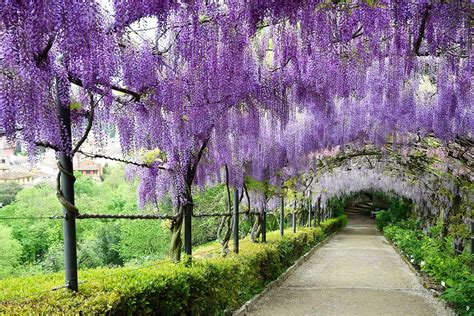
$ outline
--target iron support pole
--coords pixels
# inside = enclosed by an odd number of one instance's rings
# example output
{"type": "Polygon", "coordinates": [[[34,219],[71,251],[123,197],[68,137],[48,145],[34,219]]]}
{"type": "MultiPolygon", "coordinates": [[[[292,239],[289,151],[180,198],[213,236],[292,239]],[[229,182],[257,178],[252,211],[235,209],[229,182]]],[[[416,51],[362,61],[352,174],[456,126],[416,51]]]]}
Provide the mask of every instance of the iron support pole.
{"type": "Polygon", "coordinates": [[[318,207],[317,205],[318,209],[317,207],[318,217],[318,226],[320,226],[321,220],[321,197],[318,197],[318,207]]]}
{"type": "Polygon", "coordinates": [[[474,255],[474,220],[472,220],[471,223],[471,255],[474,255]]]}
{"type": "Polygon", "coordinates": [[[294,209],[292,217],[292,223],[293,233],[296,233],[296,199],[295,197],[294,205],[294,209]]]}
{"type": "Polygon", "coordinates": [[[282,195],[280,199],[280,235],[283,236],[284,234],[284,196],[282,195]]]}
{"type": "Polygon", "coordinates": [[[312,200],[311,193],[310,191],[309,197],[308,214],[308,227],[311,227],[311,221],[312,205],[312,200]]]}
{"type": "Polygon", "coordinates": [[[233,217],[234,217],[233,223],[233,227],[234,247],[234,253],[238,253],[239,251],[239,192],[237,188],[235,188],[234,191],[234,199],[233,203],[234,213],[233,217]]]}
{"type": "Polygon", "coordinates": [[[192,209],[193,205],[189,203],[188,202],[185,206],[184,223],[184,231],[185,251],[186,255],[190,258],[192,254],[192,209]]]}
{"type": "Polygon", "coordinates": [[[266,243],[266,205],[263,209],[262,220],[262,242],[265,243],[266,243]]]}
{"type": "MultiPolygon", "coordinates": [[[[58,117],[63,126],[61,129],[62,138],[68,145],[64,149],[59,152],[59,162],[64,170],[60,170],[60,188],[66,200],[74,205],[74,180],[73,173],[72,150],[70,109],[69,104],[62,104],[61,99],[60,92],[63,88],[61,84],[60,79],[56,79],[56,104],[58,117]]],[[[74,292],[78,292],[77,257],[76,224],[76,214],[63,207],[63,224],[64,246],[65,281],[68,288],[74,292]]]]}

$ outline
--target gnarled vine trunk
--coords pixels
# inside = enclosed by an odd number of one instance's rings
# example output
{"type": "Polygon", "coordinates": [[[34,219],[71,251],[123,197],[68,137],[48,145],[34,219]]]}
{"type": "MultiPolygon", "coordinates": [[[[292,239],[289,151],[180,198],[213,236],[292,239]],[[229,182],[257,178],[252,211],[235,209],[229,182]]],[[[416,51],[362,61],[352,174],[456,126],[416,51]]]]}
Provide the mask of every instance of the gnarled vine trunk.
{"type": "Polygon", "coordinates": [[[250,236],[252,242],[256,242],[256,241],[260,236],[260,235],[262,228],[262,219],[261,215],[256,215],[255,217],[256,219],[252,228],[250,236]]]}
{"type": "MultiPolygon", "coordinates": [[[[222,248],[222,255],[224,256],[229,253],[229,248],[228,246],[231,234],[231,230],[233,219],[232,221],[231,216],[225,216],[222,220],[217,233],[217,238],[221,244],[222,248]],[[224,235],[221,239],[222,229],[224,228],[224,224],[226,230],[224,235]]],[[[229,180],[229,172],[227,164],[225,166],[226,183],[227,201],[227,212],[231,214],[232,208],[232,204],[230,191],[229,180]]]]}
{"type": "Polygon", "coordinates": [[[233,224],[233,222],[230,215],[225,217],[223,217],[219,226],[217,233],[217,238],[222,247],[222,255],[225,256],[230,252],[229,249],[229,242],[231,234],[231,228],[233,224]],[[221,235],[222,237],[222,232],[225,228],[225,232],[222,238],[221,235]]]}
{"type": "Polygon", "coordinates": [[[176,262],[180,261],[181,257],[182,240],[181,233],[182,228],[183,224],[184,214],[184,206],[180,203],[178,206],[176,214],[176,218],[173,222],[171,228],[171,232],[172,236],[171,236],[170,259],[176,262]]]}
{"type": "Polygon", "coordinates": [[[177,262],[181,260],[181,251],[183,244],[181,233],[186,213],[192,215],[194,205],[191,190],[197,168],[207,146],[209,138],[204,140],[197,155],[192,159],[188,165],[187,172],[184,178],[184,180],[186,187],[186,191],[180,196],[175,219],[171,227],[171,240],[170,259],[177,262]]]}

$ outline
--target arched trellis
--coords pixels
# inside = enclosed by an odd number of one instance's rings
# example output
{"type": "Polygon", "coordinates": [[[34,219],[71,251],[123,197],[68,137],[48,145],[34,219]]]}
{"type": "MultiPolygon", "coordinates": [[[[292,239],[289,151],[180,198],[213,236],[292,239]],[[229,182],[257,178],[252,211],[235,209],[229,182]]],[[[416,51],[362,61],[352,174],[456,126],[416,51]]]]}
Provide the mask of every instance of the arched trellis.
{"type": "MultiPolygon", "coordinates": [[[[469,32],[469,28],[465,26],[469,17],[465,8],[471,5],[466,1],[460,2],[460,6],[452,7],[454,13],[445,15],[443,9],[450,8],[448,3],[441,2],[438,6],[428,3],[402,3],[406,5],[413,5],[413,19],[405,25],[405,16],[397,13],[404,10],[388,10],[384,13],[382,7],[379,8],[377,2],[371,1],[361,2],[356,5],[345,1],[336,1],[322,6],[323,11],[315,13],[323,13],[334,23],[328,23],[323,19],[313,19],[305,14],[315,12],[313,3],[305,1],[295,2],[294,5],[286,6],[278,2],[238,2],[227,8],[229,13],[223,13],[214,1],[190,1],[191,12],[179,12],[186,7],[181,5],[149,6],[144,5],[133,8],[133,2],[116,7],[116,20],[113,26],[99,23],[107,20],[100,15],[100,10],[95,2],[91,2],[89,7],[78,2],[64,7],[60,5],[33,7],[40,1],[33,1],[20,7],[14,2],[9,3],[1,16],[8,33],[2,39],[14,49],[5,50],[5,67],[1,66],[2,102],[6,100],[6,106],[10,111],[6,111],[7,115],[1,117],[5,123],[7,136],[14,138],[23,136],[28,145],[29,152],[33,152],[38,145],[53,148],[58,152],[60,173],[58,177],[58,197],[64,206],[64,222],[66,257],[75,258],[74,242],[75,238],[75,219],[78,215],[78,210],[74,206],[73,183],[71,156],[84,141],[91,130],[93,120],[98,118],[101,123],[108,122],[109,116],[108,108],[113,103],[117,115],[116,122],[120,127],[123,138],[123,147],[126,152],[130,149],[130,133],[132,124],[128,117],[135,112],[139,114],[137,120],[140,127],[145,125],[151,128],[144,133],[140,130],[136,138],[143,142],[150,142],[150,133],[157,137],[162,134],[152,127],[162,126],[163,120],[154,121],[153,118],[166,111],[170,105],[178,105],[176,112],[169,111],[177,118],[174,125],[181,132],[185,122],[199,121],[187,133],[183,133],[182,142],[192,138],[197,141],[183,151],[192,152],[191,157],[172,180],[180,179],[181,188],[174,228],[176,244],[174,249],[179,250],[181,245],[180,233],[183,224],[185,231],[189,230],[193,211],[191,189],[197,168],[210,140],[221,114],[233,108],[240,108],[241,102],[250,100],[246,106],[255,108],[254,99],[261,101],[260,107],[273,110],[269,113],[276,115],[284,122],[288,119],[287,99],[292,97],[292,93],[286,94],[287,82],[284,78],[294,76],[296,72],[289,72],[300,60],[307,61],[304,55],[308,49],[308,56],[321,50],[330,57],[328,67],[318,67],[308,72],[309,75],[296,82],[295,87],[294,100],[299,106],[305,103],[314,103],[309,106],[318,114],[323,111],[331,112],[330,104],[323,94],[338,97],[348,97],[348,107],[354,111],[358,107],[350,104],[353,101],[361,101],[361,93],[364,89],[359,89],[360,78],[351,71],[345,71],[346,62],[349,65],[355,60],[375,61],[374,65],[362,63],[348,66],[353,70],[362,68],[361,74],[365,76],[366,70],[380,69],[378,62],[387,59],[385,50],[390,44],[387,38],[395,37],[393,48],[396,57],[390,63],[397,65],[401,62],[408,69],[424,66],[425,57],[434,58],[446,56],[451,60],[468,59],[469,47],[462,38],[462,34],[469,32]],[[218,46],[229,44],[227,49],[222,52],[223,57],[220,61],[239,59],[240,63],[246,66],[236,73],[223,71],[218,73],[216,82],[221,82],[223,77],[230,81],[235,78],[245,78],[245,82],[251,82],[247,87],[240,81],[232,81],[228,89],[217,89],[217,93],[206,91],[201,95],[193,95],[200,83],[208,78],[208,73],[203,71],[197,76],[187,76],[187,69],[199,69],[195,65],[202,66],[201,69],[208,69],[207,64],[202,65],[194,62],[199,60],[206,61],[207,54],[214,50],[204,45],[201,52],[198,46],[190,47],[195,42],[187,40],[192,32],[200,29],[204,31],[199,34],[204,38],[207,34],[226,34],[231,40],[227,42],[220,42],[218,46]],[[132,22],[149,15],[157,15],[160,19],[160,26],[165,33],[170,32],[174,40],[163,50],[159,49],[159,44],[143,45],[151,50],[139,51],[146,57],[137,60],[134,45],[127,37],[130,32],[129,27],[132,22]],[[241,44],[258,31],[268,28],[282,37],[282,41],[275,41],[273,49],[279,58],[269,68],[264,61],[261,66],[249,71],[247,70],[256,63],[248,62],[241,44]],[[64,92],[69,92],[70,84],[83,88],[82,95],[86,97],[92,93],[104,100],[101,110],[106,113],[101,118],[96,110],[97,103],[82,104],[83,108],[73,114],[83,119],[77,121],[79,134],[84,130],[79,127],[86,126],[84,134],[80,136],[76,148],[72,147],[70,108],[64,92]],[[329,89],[323,93],[310,87],[319,87],[321,82],[314,72],[323,71],[327,69],[331,70],[327,73],[329,80],[343,81],[341,85],[333,85],[341,89],[329,89]],[[360,20],[347,19],[348,24],[340,28],[337,17],[344,12],[351,17],[359,16],[352,13],[365,9],[372,13],[359,15],[360,20]],[[452,38],[443,38],[437,43],[437,37],[429,36],[430,27],[437,30],[440,35],[457,28],[462,32],[451,32],[452,38]],[[174,76],[179,69],[171,67],[175,64],[185,64],[188,59],[196,64],[189,67],[184,67],[183,75],[185,80],[179,76],[174,76]],[[163,77],[171,79],[162,86],[151,80],[147,80],[153,71],[163,77]],[[365,43],[371,43],[381,51],[366,58],[367,48],[365,43]],[[158,109],[149,120],[143,120],[145,104],[150,106],[148,110],[158,109]],[[307,29],[318,29],[318,25],[322,26],[322,36],[303,31],[307,29]],[[183,17],[175,23],[167,25],[167,16],[183,17]],[[71,21],[80,21],[74,17],[77,12],[81,13],[83,25],[74,25],[71,21]],[[381,23],[378,27],[373,27],[373,15],[379,15],[381,23]],[[110,64],[123,64],[124,69],[113,69],[106,67],[110,64]],[[317,45],[306,45],[305,49],[301,49],[295,44],[301,41],[317,45]],[[236,16],[245,19],[244,23],[236,23],[231,19],[236,16]],[[393,20],[405,26],[392,30],[393,20]],[[112,55],[117,51],[124,52],[117,60],[112,55]],[[57,111],[51,110],[54,98],[50,94],[55,96],[57,111]],[[198,16],[202,9],[209,12],[209,16],[198,16]],[[193,105],[197,108],[204,108],[208,110],[203,113],[194,110],[193,105]],[[55,133],[41,133],[52,126],[55,133]],[[37,17],[38,11],[48,18],[43,20],[37,17]],[[28,32],[32,24],[38,32],[28,32]],[[87,51],[86,47],[96,47],[97,51],[87,51]],[[165,94],[178,97],[161,99],[165,94]],[[300,27],[297,23],[309,23],[306,27],[300,27]],[[181,111],[185,100],[185,107],[191,111],[181,111]],[[52,14],[44,10],[60,10],[52,14]],[[121,73],[127,74],[122,78],[115,77],[121,73]],[[27,113],[24,117],[16,117],[17,114],[27,113]],[[421,23],[409,23],[419,18],[421,23]],[[191,78],[198,78],[188,86],[191,78]],[[298,92],[309,90],[304,96],[298,92]],[[127,71],[140,68],[139,72],[127,71]],[[313,77],[318,79],[307,84],[313,77]],[[124,79],[123,85],[116,82],[124,79]],[[357,92],[351,100],[353,90],[357,92]],[[396,14],[390,18],[386,19],[392,13],[396,14]],[[157,71],[156,65],[163,67],[157,71]],[[51,88],[56,82],[56,90],[51,88]],[[201,114],[193,117],[193,112],[201,114]],[[173,83],[179,88],[174,90],[173,83]],[[208,29],[202,25],[214,27],[208,29]],[[331,68],[335,64],[340,64],[335,68],[331,68]],[[355,56],[357,51],[362,56],[355,56]],[[76,27],[72,32],[70,26],[76,27]],[[70,20],[63,16],[71,16],[70,20]],[[364,30],[364,22],[368,22],[364,30]],[[217,117],[214,121],[210,116],[217,117]],[[259,91],[253,88],[259,86],[259,91]],[[32,99],[24,96],[34,96],[32,99]],[[151,71],[146,73],[145,68],[151,71]],[[23,93],[16,94],[17,90],[23,93]],[[330,28],[335,24],[335,29],[330,28]],[[242,33],[243,37],[237,38],[242,33]],[[173,54],[178,57],[173,59],[173,54]],[[310,48],[316,48],[314,52],[310,48]],[[154,91],[160,91],[155,95],[154,91]],[[118,97],[115,93],[121,93],[118,97]],[[68,30],[63,32],[57,30],[68,30]],[[69,34],[70,38],[64,36],[69,34]]],[[[77,289],[77,275],[74,275],[75,266],[65,266],[70,289],[77,289]]],[[[256,53],[261,60],[266,59],[268,36],[263,34],[261,46],[256,53]]],[[[152,165],[138,163],[139,167],[151,170],[152,175],[158,169],[163,171],[167,168],[156,162],[152,165]]],[[[372,111],[375,118],[370,124],[378,126],[377,118],[381,118],[382,126],[384,126],[385,116],[377,117],[378,111],[372,111]]],[[[191,239],[185,234],[185,249],[190,253],[191,239]]],[[[388,67],[387,75],[397,76],[396,68],[388,67]]],[[[446,136],[445,124],[437,124],[442,135],[446,136]]],[[[439,108],[443,118],[450,113],[444,113],[444,102],[437,102],[443,106],[439,108]]],[[[440,71],[441,75],[435,77],[443,79],[452,73],[440,71]]],[[[459,70],[466,72],[465,62],[459,62],[459,70]]],[[[459,114],[455,119],[464,118],[465,111],[453,111],[459,114]]],[[[441,90],[448,94],[453,91],[454,86],[446,88],[441,90]]],[[[328,144],[337,144],[345,141],[336,138],[328,144]]],[[[412,78],[409,70],[407,76],[400,77],[401,81],[412,78]]],[[[395,106],[391,109],[403,112],[405,108],[395,106]]],[[[318,122],[330,126],[339,124],[332,121],[328,124],[324,122],[318,122]]],[[[202,40],[203,43],[214,43],[212,36],[210,41],[202,40]]],[[[179,150],[169,150],[174,153],[182,151],[180,146],[179,150]]],[[[465,93],[460,96],[466,98],[470,93],[465,93]]],[[[386,93],[392,96],[394,91],[390,90],[386,93]]],[[[380,131],[380,136],[384,136],[386,131],[380,131]]],[[[462,85],[464,80],[458,80],[458,84],[462,85]]],[[[451,67],[439,67],[445,70],[451,67]]],[[[161,145],[152,144],[161,149],[161,145]]],[[[330,120],[335,117],[325,116],[330,120]]],[[[315,131],[313,136],[320,136],[315,131]]],[[[221,168],[221,163],[214,169],[221,168]]],[[[415,109],[409,106],[408,111],[415,109]]],[[[181,136],[180,132],[173,136],[181,136]]],[[[353,137],[360,134],[354,133],[353,137]]],[[[459,101],[465,100],[459,97],[459,101]]]]}
{"type": "MultiPolygon", "coordinates": [[[[472,219],[474,206],[472,182],[473,178],[473,142],[468,138],[457,138],[444,144],[432,137],[419,138],[415,137],[396,144],[393,140],[381,149],[371,145],[347,147],[331,156],[314,156],[316,168],[314,175],[316,179],[312,189],[323,197],[323,204],[330,198],[368,189],[377,190],[405,197],[415,202],[417,215],[428,219],[427,225],[431,225],[439,217],[444,221],[443,234],[447,236],[450,226],[459,225],[468,227],[472,219]]],[[[458,244],[463,247],[462,240],[459,236],[453,236],[458,244]]]]}

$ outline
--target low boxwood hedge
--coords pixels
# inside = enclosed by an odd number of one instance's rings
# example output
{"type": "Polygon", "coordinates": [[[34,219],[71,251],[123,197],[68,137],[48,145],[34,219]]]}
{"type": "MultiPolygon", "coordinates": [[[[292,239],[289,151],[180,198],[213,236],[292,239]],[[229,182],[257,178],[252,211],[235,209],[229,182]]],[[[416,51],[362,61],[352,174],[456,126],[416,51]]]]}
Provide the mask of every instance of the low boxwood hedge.
{"type": "Polygon", "coordinates": [[[131,314],[129,313],[166,315],[187,314],[218,314],[238,308],[244,302],[263,289],[266,284],[275,279],[300,257],[328,235],[344,227],[348,221],[346,215],[323,222],[319,228],[301,228],[294,234],[288,229],[282,239],[278,232],[268,232],[267,243],[253,243],[246,239],[242,240],[239,255],[232,254],[224,258],[217,256],[193,260],[192,267],[183,263],[157,262],[148,266],[137,267],[103,268],[80,271],[79,278],[82,282],[79,293],[73,293],[64,289],[50,291],[64,280],[62,273],[32,276],[24,278],[8,278],[0,281],[0,313],[13,314],[61,313],[74,314],[85,313],[131,314]]]}

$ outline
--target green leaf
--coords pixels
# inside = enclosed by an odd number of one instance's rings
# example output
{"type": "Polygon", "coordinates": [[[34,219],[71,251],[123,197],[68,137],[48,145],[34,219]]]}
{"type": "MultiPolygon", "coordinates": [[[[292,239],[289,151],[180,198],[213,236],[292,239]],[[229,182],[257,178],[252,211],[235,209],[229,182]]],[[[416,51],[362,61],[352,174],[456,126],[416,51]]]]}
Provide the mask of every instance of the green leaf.
{"type": "Polygon", "coordinates": [[[445,283],[446,283],[447,287],[453,287],[454,285],[454,280],[450,279],[447,279],[445,283]]]}

